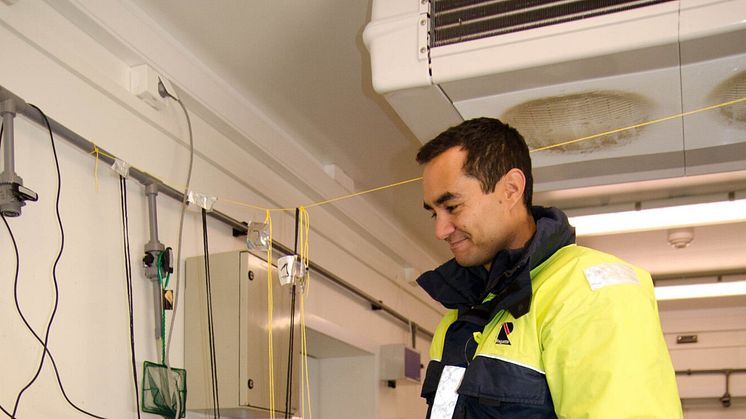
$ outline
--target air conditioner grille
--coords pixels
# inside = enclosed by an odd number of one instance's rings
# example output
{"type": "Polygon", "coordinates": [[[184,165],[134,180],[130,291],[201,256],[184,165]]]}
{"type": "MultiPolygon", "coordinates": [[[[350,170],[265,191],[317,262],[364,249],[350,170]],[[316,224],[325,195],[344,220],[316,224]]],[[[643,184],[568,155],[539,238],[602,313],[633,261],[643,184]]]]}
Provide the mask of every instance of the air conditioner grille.
{"type": "MultiPolygon", "coordinates": [[[[722,82],[715,88],[714,94],[710,95],[712,103],[723,103],[741,99],[746,97],[746,71],[743,71],[722,82]]],[[[719,108],[720,114],[724,116],[728,121],[742,123],[746,122],[746,102],[740,102],[719,108]]]]}
{"type": "Polygon", "coordinates": [[[431,47],[436,47],[546,26],[643,7],[673,0],[432,0],[431,9],[431,47]]]}
{"type": "Polygon", "coordinates": [[[580,142],[558,145],[574,140],[639,124],[650,119],[649,111],[650,107],[649,101],[638,95],[617,91],[598,91],[536,99],[519,104],[509,109],[500,116],[501,120],[516,128],[523,135],[530,149],[541,149],[552,146],[548,151],[556,153],[587,153],[626,145],[640,136],[645,127],[625,130],[580,142]]]}

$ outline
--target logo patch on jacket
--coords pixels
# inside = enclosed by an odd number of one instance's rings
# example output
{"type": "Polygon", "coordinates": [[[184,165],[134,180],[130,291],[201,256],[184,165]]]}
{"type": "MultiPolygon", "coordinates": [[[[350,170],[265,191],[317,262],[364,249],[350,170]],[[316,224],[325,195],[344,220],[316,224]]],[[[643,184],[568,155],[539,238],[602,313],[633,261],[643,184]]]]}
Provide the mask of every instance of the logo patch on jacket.
{"type": "Polygon", "coordinates": [[[510,340],[509,342],[508,336],[513,330],[513,322],[505,322],[500,326],[500,330],[497,337],[496,342],[498,344],[511,345],[510,340]]]}

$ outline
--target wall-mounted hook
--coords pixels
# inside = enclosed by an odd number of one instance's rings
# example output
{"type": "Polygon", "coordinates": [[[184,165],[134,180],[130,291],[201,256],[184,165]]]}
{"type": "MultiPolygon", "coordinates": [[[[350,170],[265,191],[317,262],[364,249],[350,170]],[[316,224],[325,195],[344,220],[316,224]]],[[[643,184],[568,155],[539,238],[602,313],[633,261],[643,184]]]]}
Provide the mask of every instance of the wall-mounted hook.
{"type": "Polygon", "coordinates": [[[24,206],[26,201],[37,201],[38,195],[31,190],[23,186],[23,181],[21,177],[16,174],[14,165],[15,161],[14,140],[14,121],[17,106],[16,99],[10,98],[0,101],[0,116],[2,116],[3,135],[2,140],[3,162],[3,170],[0,174],[0,212],[3,216],[10,217],[16,217],[21,215],[21,207],[24,206]]]}
{"type": "Polygon", "coordinates": [[[730,370],[725,370],[725,392],[723,396],[719,399],[722,405],[726,408],[731,406],[731,396],[729,392],[729,379],[732,371],[730,370]]]}

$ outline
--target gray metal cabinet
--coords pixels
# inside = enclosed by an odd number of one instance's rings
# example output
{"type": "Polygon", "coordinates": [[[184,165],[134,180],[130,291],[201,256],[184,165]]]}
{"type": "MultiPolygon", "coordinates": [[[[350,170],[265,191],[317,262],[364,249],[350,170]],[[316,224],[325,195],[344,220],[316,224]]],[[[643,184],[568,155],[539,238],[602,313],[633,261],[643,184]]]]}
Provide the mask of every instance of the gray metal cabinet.
{"type": "MultiPolygon", "coordinates": [[[[269,350],[267,264],[265,260],[244,250],[210,255],[210,266],[215,347],[221,412],[237,414],[245,418],[268,417],[270,404],[269,377],[269,350]]],[[[187,406],[189,410],[206,412],[212,409],[212,386],[210,365],[204,257],[200,256],[186,259],[186,279],[184,303],[185,364],[187,371],[187,406]]],[[[289,287],[281,287],[277,281],[277,269],[273,268],[272,289],[273,311],[272,333],[274,360],[274,392],[275,408],[278,418],[285,410],[289,340],[291,295],[289,287]]],[[[300,336],[296,326],[293,365],[294,376],[291,412],[297,411],[298,399],[300,336]]],[[[296,307],[296,325],[298,325],[298,312],[296,307]]]]}

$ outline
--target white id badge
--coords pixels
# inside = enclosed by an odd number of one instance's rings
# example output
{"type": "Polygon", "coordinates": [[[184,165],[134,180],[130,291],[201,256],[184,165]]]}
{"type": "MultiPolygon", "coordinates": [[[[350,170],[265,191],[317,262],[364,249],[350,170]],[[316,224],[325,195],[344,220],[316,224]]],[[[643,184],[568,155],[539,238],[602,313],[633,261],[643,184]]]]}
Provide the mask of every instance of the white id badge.
{"type": "Polygon", "coordinates": [[[432,408],[430,418],[433,419],[452,419],[458,397],[457,389],[458,389],[465,373],[465,367],[449,366],[445,366],[441,375],[432,408]]]}

